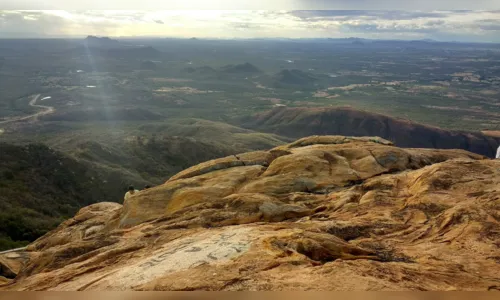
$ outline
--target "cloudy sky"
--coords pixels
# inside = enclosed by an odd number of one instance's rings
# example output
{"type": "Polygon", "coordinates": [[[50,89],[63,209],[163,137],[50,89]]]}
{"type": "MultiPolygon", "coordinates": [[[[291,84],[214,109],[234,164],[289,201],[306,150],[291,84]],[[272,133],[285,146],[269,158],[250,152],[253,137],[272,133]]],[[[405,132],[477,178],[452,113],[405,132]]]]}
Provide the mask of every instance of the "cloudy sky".
{"type": "MultiPolygon", "coordinates": [[[[212,10],[206,10],[207,0],[194,5],[192,1],[174,1],[178,6],[162,7],[158,4],[166,1],[141,0],[141,7],[149,10],[137,10],[137,3],[124,0],[115,3],[114,10],[102,10],[109,8],[98,3],[111,3],[115,0],[101,1],[87,0],[85,7],[78,5],[69,6],[59,1],[30,2],[30,0],[2,0],[0,14],[0,38],[21,37],[82,37],[87,35],[114,36],[196,37],[203,38],[251,38],[274,37],[300,38],[327,37],[337,38],[346,37],[413,39],[427,38],[446,41],[463,41],[500,42],[500,6],[500,1],[489,1],[475,0],[472,7],[471,1],[446,1],[446,5],[431,5],[435,2],[419,1],[420,10],[413,4],[397,5],[389,0],[382,0],[375,7],[372,1],[363,0],[337,1],[294,1],[295,5],[284,5],[285,11],[270,5],[258,7],[259,0],[240,2],[253,3],[237,6],[231,6],[223,0],[211,3],[212,10]],[[155,5],[161,10],[150,10],[155,5]],[[95,10],[87,10],[90,6],[95,10]]],[[[281,0],[268,1],[278,5],[281,0]]]]}

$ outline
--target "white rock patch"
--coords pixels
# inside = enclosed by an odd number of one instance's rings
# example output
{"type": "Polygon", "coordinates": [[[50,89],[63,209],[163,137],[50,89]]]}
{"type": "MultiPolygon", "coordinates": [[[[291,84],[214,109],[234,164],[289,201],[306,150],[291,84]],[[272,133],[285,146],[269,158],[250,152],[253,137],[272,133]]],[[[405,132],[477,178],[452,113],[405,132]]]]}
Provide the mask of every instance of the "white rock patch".
{"type": "Polygon", "coordinates": [[[259,232],[247,227],[235,227],[220,231],[211,231],[173,241],[167,244],[161,249],[156,251],[151,255],[136,262],[130,265],[120,266],[114,271],[107,272],[109,275],[101,274],[99,275],[95,274],[91,277],[83,276],[71,282],[61,285],[53,290],[74,290],[84,287],[85,290],[131,290],[133,287],[138,286],[170,273],[188,269],[204,264],[214,264],[224,262],[241,255],[248,250],[252,242],[260,236],[259,232]]]}

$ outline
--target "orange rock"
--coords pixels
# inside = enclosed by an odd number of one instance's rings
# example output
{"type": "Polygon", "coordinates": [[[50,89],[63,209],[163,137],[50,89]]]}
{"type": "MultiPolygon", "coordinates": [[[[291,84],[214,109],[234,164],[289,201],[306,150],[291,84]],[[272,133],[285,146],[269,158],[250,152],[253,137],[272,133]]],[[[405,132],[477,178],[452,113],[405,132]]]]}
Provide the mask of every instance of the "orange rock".
{"type": "Polygon", "coordinates": [[[0,289],[7,290],[274,290],[340,290],[491,290],[500,285],[500,160],[485,160],[482,156],[459,150],[401,149],[382,139],[333,136],[314,136],[267,151],[252,152],[210,161],[190,168],[171,178],[163,185],[140,192],[123,204],[101,203],[84,208],[75,216],[27,247],[26,252],[30,259],[18,268],[15,282],[5,279],[0,289]]]}

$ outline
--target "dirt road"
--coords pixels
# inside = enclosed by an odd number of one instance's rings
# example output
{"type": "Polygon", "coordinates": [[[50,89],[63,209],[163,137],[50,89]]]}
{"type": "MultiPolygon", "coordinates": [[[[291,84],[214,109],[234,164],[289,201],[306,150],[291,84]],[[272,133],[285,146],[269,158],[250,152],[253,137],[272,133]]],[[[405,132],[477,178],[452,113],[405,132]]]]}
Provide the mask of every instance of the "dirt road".
{"type": "Polygon", "coordinates": [[[0,121],[0,124],[6,124],[14,122],[22,121],[30,119],[35,119],[40,116],[50,114],[54,112],[55,110],[53,107],[36,104],[37,101],[41,95],[37,94],[38,95],[34,95],[32,99],[29,103],[30,106],[35,107],[43,109],[34,114],[26,116],[11,118],[6,120],[0,121]]]}

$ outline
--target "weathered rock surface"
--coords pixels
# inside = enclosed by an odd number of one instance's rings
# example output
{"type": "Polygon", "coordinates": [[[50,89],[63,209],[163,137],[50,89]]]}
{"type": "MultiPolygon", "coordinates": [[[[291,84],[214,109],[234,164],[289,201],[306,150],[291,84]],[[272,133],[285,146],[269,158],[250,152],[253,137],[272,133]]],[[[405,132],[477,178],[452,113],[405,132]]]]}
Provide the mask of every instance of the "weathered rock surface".
{"type": "Polygon", "coordinates": [[[252,152],[210,161],[190,168],[174,176],[164,184],[138,193],[123,204],[99,203],[84,208],[74,217],[30,245],[25,252],[30,258],[19,268],[15,279],[4,279],[2,290],[322,290],[500,290],[500,162],[461,150],[401,149],[380,138],[357,138],[337,136],[314,136],[267,151],[252,152]]]}
{"type": "Polygon", "coordinates": [[[15,278],[16,276],[29,260],[30,258],[30,253],[25,251],[24,252],[24,248],[20,248],[12,251],[7,251],[0,253],[0,284],[6,283],[15,278]]]}

